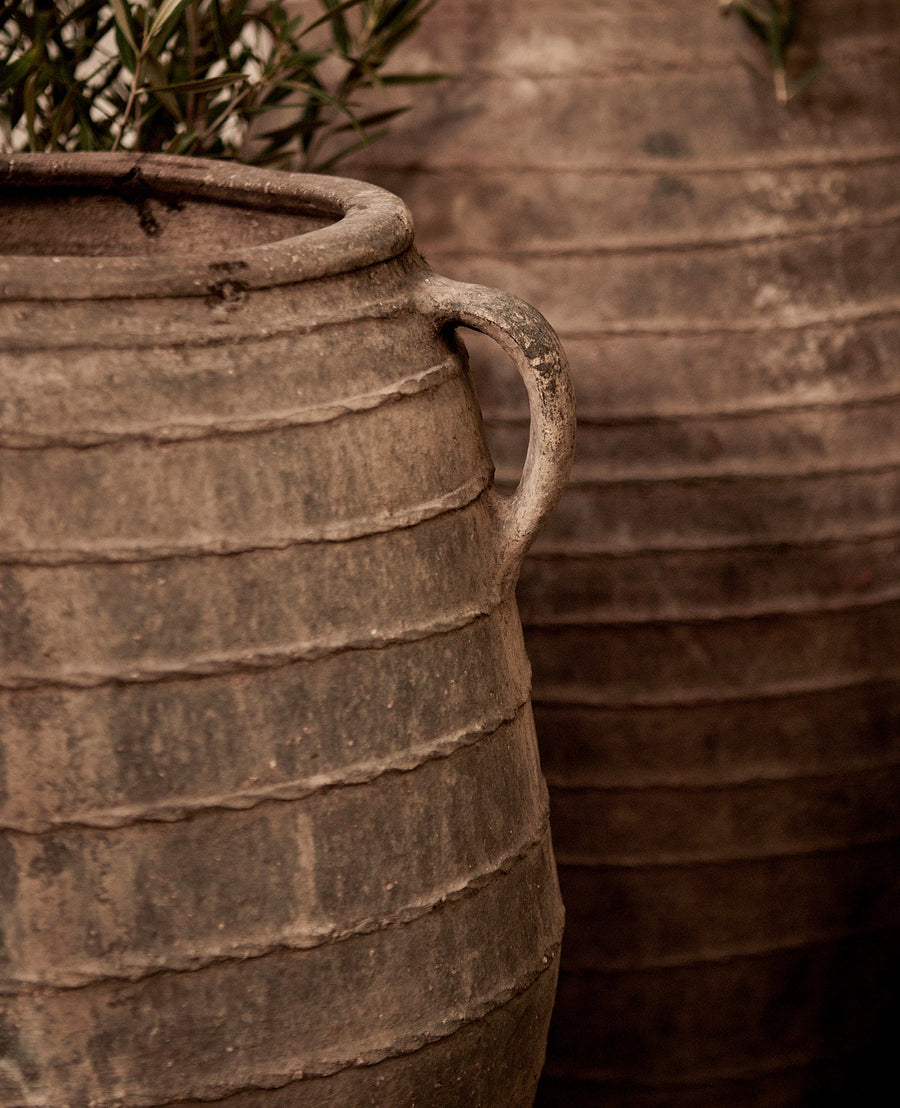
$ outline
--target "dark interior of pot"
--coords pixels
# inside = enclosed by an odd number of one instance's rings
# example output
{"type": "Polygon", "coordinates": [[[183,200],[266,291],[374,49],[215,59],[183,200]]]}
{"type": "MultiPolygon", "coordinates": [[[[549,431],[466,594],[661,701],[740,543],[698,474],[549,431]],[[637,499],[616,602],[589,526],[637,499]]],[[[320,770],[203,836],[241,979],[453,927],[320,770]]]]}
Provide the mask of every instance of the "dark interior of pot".
{"type": "Polygon", "coordinates": [[[146,189],[103,191],[60,187],[43,189],[0,189],[0,252],[7,255],[48,256],[151,256],[173,254],[189,255],[245,248],[290,238],[335,223],[339,217],[324,211],[292,210],[170,196],[146,189]]]}

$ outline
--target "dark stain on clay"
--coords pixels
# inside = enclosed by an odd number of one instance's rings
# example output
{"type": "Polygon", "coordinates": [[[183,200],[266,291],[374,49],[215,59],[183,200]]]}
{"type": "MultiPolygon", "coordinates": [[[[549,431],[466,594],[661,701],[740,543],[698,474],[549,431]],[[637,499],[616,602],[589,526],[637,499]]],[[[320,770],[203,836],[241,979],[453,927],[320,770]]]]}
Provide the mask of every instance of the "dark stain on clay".
{"type": "Polygon", "coordinates": [[[249,268],[247,263],[242,261],[210,262],[209,269],[211,277],[208,288],[211,305],[217,305],[223,303],[228,306],[237,306],[245,299],[249,286],[242,276],[249,268]]]}
{"type": "Polygon", "coordinates": [[[153,209],[153,201],[171,211],[179,211],[183,207],[183,203],[174,198],[161,195],[148,184],[142,174],[139,166],[135,166],[119,179],[116,190],[123,200],[132,205],[136,211],[141,229],[149,237],[157,237],[163,232],[163,227],[153,209]]]}

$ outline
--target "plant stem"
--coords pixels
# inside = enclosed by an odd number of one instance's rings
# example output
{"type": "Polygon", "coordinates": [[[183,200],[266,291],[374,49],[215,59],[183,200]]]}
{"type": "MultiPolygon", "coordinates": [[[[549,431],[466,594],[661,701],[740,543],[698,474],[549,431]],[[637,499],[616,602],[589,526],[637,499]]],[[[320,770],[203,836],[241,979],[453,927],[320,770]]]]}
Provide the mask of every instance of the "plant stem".
{"type": "Polygon", "coordinates": [[[119,148],[129,123],[130,116],[134,106],[141,82],[143,54],[141,52],[137,58],[126,104],[122,114],[121,124],[111,149],[114,153],[119,148]]]}

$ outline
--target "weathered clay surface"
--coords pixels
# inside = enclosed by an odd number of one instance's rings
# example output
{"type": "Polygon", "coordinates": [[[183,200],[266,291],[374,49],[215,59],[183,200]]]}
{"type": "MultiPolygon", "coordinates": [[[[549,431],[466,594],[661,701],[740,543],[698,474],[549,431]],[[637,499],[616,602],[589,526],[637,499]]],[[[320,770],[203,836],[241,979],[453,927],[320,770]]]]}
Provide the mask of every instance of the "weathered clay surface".
{"type": "MultiPolygon", "coordinates": [[[[404,62],[455,77],[424,94],[396,132],[358,162],[358,172],[397,191],[415,208],[421,248],[443,272],[512,289],[542,309],[565,339],[579,396],[579,445],[573,483],[524,566],[518,596],[535,677],[535,710],[567,917],[559,995],[539,1102],[571,1108],[836,1108],[879,1097],[878,1082],[891,1083],[898,1039],[894,1003],[900,983],[900,390],[900,8],[894,0],[820,0],[799,5],[803,35],[789,56],[793,78],[824,61],[816,80],[784,110],[776,104],[764,53],[735,16],[723,20],[716,0],[441,1],[404,62]]],[[[521,389],[499,352],[481,345],[472,351],[500,478],[513,479],[528,435],[521,389]]]]}
{"type": "Polygon", "coordinates": [[[510,297],[437,279],[414,251],[408,214],[396,198],[350,181],[280,176],[192,161],[122,156],[12,159],[0,165],[0,228],[9,251],[0,258],[0,922],[2,929],[0,1103],[8,1108],[146,1108],[224,1100],[236,1105],[529,1106],[535,1094],[557,975],[562,915],[529,697],[530,675],[511,586],[524,550],[561,492],[572,450],[571,393],[560,348],[543,320],[510,297]],[[513,352],[533,394],[536,437],[518,493],[499,496],[455,325],[481,327],[513,352]]]}

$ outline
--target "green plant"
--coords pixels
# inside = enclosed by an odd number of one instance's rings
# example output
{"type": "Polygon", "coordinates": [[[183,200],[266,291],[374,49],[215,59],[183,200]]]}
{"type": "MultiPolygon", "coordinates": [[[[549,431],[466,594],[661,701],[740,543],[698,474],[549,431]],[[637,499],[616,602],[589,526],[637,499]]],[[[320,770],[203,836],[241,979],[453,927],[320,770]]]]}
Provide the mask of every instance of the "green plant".
{"type": "Polygon", "coordinates": [[[439,79],[439,75],[382,72],[398,46],[414,33],[433,0],[140,0],[0,0],[0,148],[7,151],[102,150],[129,149],[209,156],[302,170],[329,170],[345,155],[380,136],[386,123],[409,106],[391,103],[383,93],[388,87],[439,79]]]}
{"type": "Polygon", "coordinates": [[[793,83],[789,82],[787,70],[787,54],[797,35],[799,12],[798,0],[720,0],[720,9],[725,16],[736,10],[750,31],[765,45],[772,70],[774,89],[777,100],[784,105],[806,87],[822,69],[820,65],[812,67],[793,83]]]}

